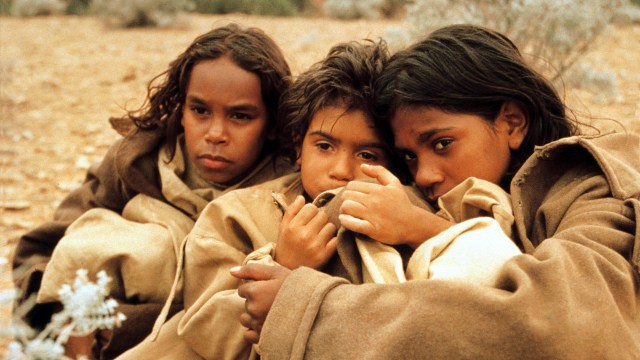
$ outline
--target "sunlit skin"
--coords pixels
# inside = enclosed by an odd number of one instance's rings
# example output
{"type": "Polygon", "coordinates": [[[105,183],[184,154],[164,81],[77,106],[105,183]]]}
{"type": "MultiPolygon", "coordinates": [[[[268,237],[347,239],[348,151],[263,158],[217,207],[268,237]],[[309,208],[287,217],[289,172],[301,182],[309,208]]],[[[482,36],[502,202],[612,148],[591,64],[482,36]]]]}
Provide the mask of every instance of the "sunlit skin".
{"type": "Polygon", "coordinates": [[[419,107],[404,107],[398,109],[391,122],[394,133],[396,147],[403,155],[417,184],[430,201],[434,201],[467,178],[472,176],[498,184],[508,169],[512,147],[517,148],[523,139],[519,131],[512,131],[512,125],[501,115],[493,125],[481,117],[473,114],[460,114],[448,113],[435,108],[419,107]]]}
{"type": "MultiPolygon", "coordinates": [[[[468,177],[472,176],[498,183],[505,173],[510,157],[510,151],[519,148],[527,132],[526,119],[518,104],[508,101],[502,106],[500,114],[493,125],[476,115],[447,113],[437,109],[424,107],[399,108],[391,122],[397,147],[403,152],[417,184],[430,199],[434,200],[468,177]]],[[[419,234],[413,244],[405,237],[405,242],[415,247],[453,224],[433,214],[405,202],[406,198],[397,191],[399,180],[383,167],[362,165],[362,172],[378,180],[380,184],[350,182],[343,196],[351,196],[351,202],[343,202],[341,220],[342,226],[365,229],[378,241],[393,240],[402,237],[383,230],[392,227],[397,235],[419,234]]],[[[241,317],[241,323],[249,329],[243,335],[248,342],[257,343],[260,337],[260,332],[277,293],[290,272],[287,268],[276,265],[251,264],[231,269],[231,274],[238,278],[248,280],[265,280],[246,282],[238,288],[238,294],[246,300],[246,311],[241,317]]]]}
{"type": "MultiPolygon", "coordinates": [[[[361,167],[362,163],[388,166],[388,156],[368,117],[360,110],[345,112],[344,107],[324,107],[314,115],[301,145],[297,162],[301,170],[301,181],[308,198],[315,198],[322,192],[347,185],[350,181],[367,178],[361,167]]],[[[299,196],[286,210],[281,223],[275,261],[291,269],[302,265],[318,269],[325,264],[335,251],[335,226],[328,222],[328,216],[311,203],[306,203],[305,197],[299,196]]]]}
{"type": "Polygon", "coordinates": [[[190,77],[182,116],[187,152],[200,177],[211,183],[231,185],[243,179],[260,159],[261,154],[268,132],[268,114],[261,92],[261,83],[258,76],[239,67],[227,55],[216,59],[201,61],[193,67],[190,77]]]}
{"type": "Polygon", "coordinates": [[[300,165],[302,182],[306,193],[310,198],[314,198],[324,191],[344,186],[352,180],[364,179],[368,176],[362,172],[360,165],[365,164],[388,166],[389,160],[382,141],[377,135],[371,122],[360,109],[346,112],[344,108],[332,106],[323,108],[315,114],[310,123],[299,152],[299,158],[296,162],[300,165]]]}
{"type": "MultiPolygon", "coordinates": [[[[506,102],[493,125],[479,116],[471,114],[448,113],[438,109],[422,106],[402,107],[397,110],[391,121],[396,147],[404,157],[417,185],[429,201],[435,203],[438,198],[469,177],[476,177],[498,184],[509,167],[510,152],[520,147],[526,133],[526,120],[519,106],[512,102],[506,102]]],[[[407,243],[414,248],[454,224],[411,204],[408,198],[400,189],[400,181],[383,167],[364,168],[368,175],[378,179],[379,184],[350,183],[345,192],[340,219],[343,226],[351,230],[365,234],[379,241],[389,244],[407,243]]]]}

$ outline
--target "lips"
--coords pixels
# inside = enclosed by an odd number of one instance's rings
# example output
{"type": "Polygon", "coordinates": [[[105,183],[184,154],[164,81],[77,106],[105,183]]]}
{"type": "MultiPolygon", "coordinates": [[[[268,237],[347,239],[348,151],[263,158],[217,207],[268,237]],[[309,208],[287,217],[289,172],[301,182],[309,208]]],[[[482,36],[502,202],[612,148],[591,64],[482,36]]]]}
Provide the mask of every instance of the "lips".
{"type": "Polygon", "coordinates": [[[206,154],[198,156],[199,161],[206,169],[214,170],[226,168],[233,163],[231,160],[226,158],[222,156],[206,154]]]}

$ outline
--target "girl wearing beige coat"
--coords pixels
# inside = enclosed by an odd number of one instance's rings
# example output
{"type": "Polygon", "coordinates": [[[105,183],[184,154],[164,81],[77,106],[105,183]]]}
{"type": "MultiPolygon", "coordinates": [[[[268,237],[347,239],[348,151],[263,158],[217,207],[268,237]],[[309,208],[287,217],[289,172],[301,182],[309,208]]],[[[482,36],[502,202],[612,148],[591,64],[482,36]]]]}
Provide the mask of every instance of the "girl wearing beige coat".
{"type": "MultiPolygon", "coordinates": [[[[170,64],[169,68],[149,84],[147,103],[137,111],[129,112],[125,119],[136,124],[135,129],[112,147],[101,164],[89,172],[86,182],[66,199],[56,213],[55,219],[22,237],[17,248],[14,277],[26,292],[38,291],[38,305],[28,315],[35,322],[45,322],[57,302],[59,285],[71,282],[78,268],[87,269],[92,275],[103,269],[113,278],[111,295],[121,303],[120,309],[129,319],[124,327],[72,339],[66,344],[69,357],[91,352],[95,358],[113,358],[147,336],[169,293],[180,259],[179,254],[181,243],[208,202],[228,191],[252,185],[290,173],[294,167],[274,155],[274,136],[279,98],[289,84],[289,67],[278,45],[261,30],[231,24],[213,29],[198,37],[170,64]]],[[[177,297],[171,308],[172,313],[182,307],[181,297],[177,297]]]]}
{"type": "MultiPolygon", "coordinates": [[[[510,258],[499,272],[495,286],[480,287],[469,283],[417,280],[399,284],[358,285],[304,267],[291,271],[283,267],[249,264],[233,271],[238,278],[258,280],[244,283],[237,291],[246,299],[244,322],[265,359],[317,359],[342,358],[391,359],[423,358],[438,359],[637,359],[640,355],[640,272],[640,168],[640,139],[628,133],[593,136],[572,136],[577,132],[553,86],[526,65],[517,48],[504,35],[477,26],[459,25],[437,30],[413,46],[394,55],[376,85],[379,125],[393,130],[395,144],[407,162],[416,184],[429,200],[435,201],[470,175],[496,183],[511,194],[515,223],[515,239],[524,253],[510,258]]],[[[348,183],[342,211],[341,225],[390,244],[403,236],[406,222],[417,238],[429,236],[432,215],[400,200],[382,201],[381,197],[395,193],[388,173],[378,168],[366,173],[383,180],[378,184],[348,183]]]]}

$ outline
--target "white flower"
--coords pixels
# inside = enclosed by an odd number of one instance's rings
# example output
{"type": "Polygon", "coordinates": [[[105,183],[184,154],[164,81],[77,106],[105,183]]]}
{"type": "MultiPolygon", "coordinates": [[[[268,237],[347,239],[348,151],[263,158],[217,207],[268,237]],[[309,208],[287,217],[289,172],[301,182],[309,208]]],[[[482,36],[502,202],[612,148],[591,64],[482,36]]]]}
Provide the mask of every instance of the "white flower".
{"type": "MultiPolygon", "coordinates": [[[[20,359],[44,360],[49,359],[67,359],[64,355],[64,345],[70,336],[81,336],[89,334],[99,329],[111,329],[120,325],[126,318],[123,314],[115,312],[118,304],[114,299],[105,299],[109,294],[109,284],[111,280],[104,271],[98,272],[96,283],[89,281],[87,270],[81,269],[76,272],[76,277],[72,285],[64,284],[59,291],[60,298],[63,306],[63,310],[53,315],[51,321],[44,330],[36,335],[34,330],[17,320],[9,329],[6,334],[0,333],[0,337],[11,337],[15,340],[8,345],[5,359],[15,360],[20,359]]],[[[0,299],[1,301],[5,293],[1,293],[0,299]]]]}

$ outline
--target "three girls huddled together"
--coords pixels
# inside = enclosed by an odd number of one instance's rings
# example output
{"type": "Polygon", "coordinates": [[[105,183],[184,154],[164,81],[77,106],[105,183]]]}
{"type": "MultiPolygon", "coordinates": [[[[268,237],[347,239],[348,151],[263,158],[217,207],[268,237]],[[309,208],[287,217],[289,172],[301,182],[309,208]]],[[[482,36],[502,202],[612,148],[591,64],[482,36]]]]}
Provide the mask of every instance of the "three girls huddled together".
{"type": "Polygon", "coordinates": [[[437,30],[413,45],[390,56],[383,40],[339,43],[320,61],[293,78],[278,46],[262,30],[228,25],[198,37],[149,88],[147,107],[127,115],[138,127],[112,147],[100,165],[90,170],[82,187],[68,196],[50,221],[21,237],[14,260],[14,277],[24,297],[37,292],[38,304],[27,316],[33,326],[41,326],[59,306],[55,291],[81,267],[92,273],[105,269],[115,280],[112,293],[129,319],[120,328],[71,339],[66,348],[68,356],[84,354],[97,358],[264,359],[366,358],[370,359],[635,358],[640,357],[640,137],[625,132],[582,137],[553,86],[526,64],[516,46],[502,34],[474,25],[454,25],[437,30]]]}

